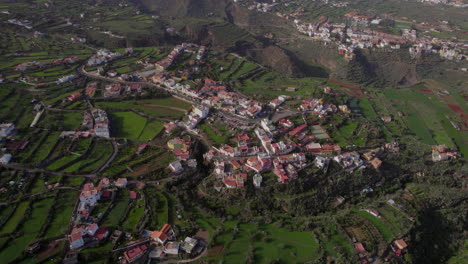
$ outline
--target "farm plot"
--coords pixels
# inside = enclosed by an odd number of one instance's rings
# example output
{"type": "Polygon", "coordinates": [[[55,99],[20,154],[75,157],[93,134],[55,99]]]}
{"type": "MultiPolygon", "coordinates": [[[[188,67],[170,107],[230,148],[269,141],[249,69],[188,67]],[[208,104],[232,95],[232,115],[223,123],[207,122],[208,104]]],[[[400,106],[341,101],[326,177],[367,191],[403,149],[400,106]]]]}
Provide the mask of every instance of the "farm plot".
{"type": "Polygon", "coordinates": [[[23,224],[21,229],[19,230],[23,235],[12,240],[8,243],[8,247],[5,248],[0,251],[0,259],[6,263],[10,263],[11,262],[22,254],[22,253],[31,242],[33,242],[44,223],[47,217],[47,214],[54,201],[55,200],[51,198],[47,198],[33,203],[32,208],[31,214],[26,220],[23,224]]]}
{"type": "Polygon", "coordinates": [[[293,232],[278,228],[273,225],[258,225],[232,222],[225,222],[225,229],[226,231],[217,236],[215,240],[215,245],[223,247],[223,254],[218,256],[212,256],[214,260],[223,260],[224,263],[244,263],[247,259],[253,257],[254,263],[270,263],[278,259],[282,263],[303,263],[314,260],[320,256],[318,245],[313,234],[309,232],[293,232]]]}
{"type": "Polygon", "coordinates": [[[221,124],[212,124],[205,122],[200,125],[201,130],[208,136],[209,140],[215,144],[221,144],[226,142],[231,136],[231,134],[226,126],[221,124]]]}
{"type": "Polygon", "coordinates": [[[0,230],[0,234],[5,234],[9,233],[14,232],[18,224],[24,215],[29,206],[30,202],[28,201],[23,201],[18,204],[13,214],[9,219],[2,227],[0,230]]]}
{"type": "Polygon", "coordinates": [[[31,160],[33,163],[42,161],[47,158],[59,139],[60,133],[61,132],[52,132],[47,135],[47,137],[38,148],[37,150],[32,157],[31,160]]]}
{"type": "Polygon", "coordinates": [[[47,169],[52,170],[56,170],[60,169],[69,164],[70,164],[82,156],[88,149],[91,145],[92,141],[91,137],[86,139],[81,139],[77,144],[75,149],[71,152],[64,156],[63,156],[47,166],[47,169]]]}
{"type": "Polygon", "coordinates": [[[127,112],[116,112],[111,114],[111,118],[113,127],[112,131],[113,131],[115,136],[129,139],[134,141],[138,140],[139,137],[146,125],[147,119],[133,112],[129,111],[127,112]]]}
{"type": "Polygon", "coordinates": [[[133,172],[126,174],[127,177],[136,177],[156,172],[158,176],[165,175],[164,168],[166,168],[170,162],[174,161],[174,156],[171,152],[165,151],[154,157],[146,162],[140,166],[134,166],[133,172]]]}
{"type": "Polygon", "coordinates": [[[156,229],[160,228],[169,221],[169,206],[168,201],[164,194],[156,190],[152,189],[146,189],[145,191],[146,207],[149,211],[150,217],[151,215],[148,225],[150,229],[156,229]]]}
{"type": "Polygon", "coordinates": [[[104,109],[110,109],[120,111],[131,111],[129,110],[140,112],[145,115],[151,118],[170,119],[172,120],[181,118],[185,113],[185,112],[177,110],[176,108],[168,108],[163,105],[141,104],[136,101],[123,101],[121,102],[96,102],[96,106],[98,106],[104,109]]]}
{"type": "Polygon", "coordinates": [[[439,98],[437,94],[426,88],[416,89],[411,89],[390,89],[384,91],[385,96],[395,102],[405,115],[404,118],[409,129],[425,142],[429,144],[444,144],[450,147],[456,146],[463,155],[468,155],[468,145],[464,139],[468,132],[455,129],[450,122],[449,118],[456,120],[458,118],[455,112],[439,98]]]}
{"type": "Polygon", "coordinates": [[[147,141],[153,138],[161,132],[163,128],[164,127],[162,122],[155,120],[153,121],[147,122],[146,125],[141,133],[138,138],[141,141],[147,141]]]}
{"type": "Polygon", "coordinates": [[[42,192],[46,190],[45,187],[45,183],[44,178],[42,175],[38,175],[34,180],[34,181],[30,190],[30,194],[31,192],[33,194],[42,192]]]}
{"type": "Polygon", "coordinates": [[[51,221],[44,236],[44,238],[56,237],[62,235],[66,233],[68,229],[68,224],[70,221],[71,215],[73,211],[75,202],[77,197],[77,192],[72,191],[68,190],[60,193],[55,202],[55,206],[52,220],[51,221]]]}
{"type": "Polygon", "coordinates": [[[83,158],[73,164],[67,168],[62,171],[66,172],[91,172],[101,167],[105,162],[111,155],[113,150],[112,145],[110,141],[100,140],[96,140],[92,145],[90,150],[88,154],[83,158]]]}
{"type": "Polygon", "coordinates": [[[141,199],[134,203],[128,214],[125,220],[122,225],[125,229],[130,231],[135,229],[140,221],[141,217],[142,217],[145,210],[145,200],[141,199]]]}
{"type": "Polygon", "coordinates": [[[161,98],[149,99],[137,101],[138,104],[141,105],[151,104],[156,105],[174,107],[189,110],[192,106],[193,105],[185,101],[183,101],[174,97],[164,97],[166,98],[161,98]]]}
{"type": "Polygon", "coordinates": [[[122,219],[125,215],[127,208],[129,204],[129,195],[128,190],[120,190],[117,195],[117,197],[115,203],[114,203],[112,208],[104,218],[102,224],[102,225],[110,227],[118,227],[122,219]]]}

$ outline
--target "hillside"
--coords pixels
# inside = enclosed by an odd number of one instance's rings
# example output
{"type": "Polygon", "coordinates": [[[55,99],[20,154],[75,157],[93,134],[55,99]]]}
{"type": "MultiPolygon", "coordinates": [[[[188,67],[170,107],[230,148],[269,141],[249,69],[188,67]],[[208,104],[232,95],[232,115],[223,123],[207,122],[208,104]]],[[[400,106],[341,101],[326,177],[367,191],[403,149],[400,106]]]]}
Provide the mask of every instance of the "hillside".
{"type": "Polygon", "coordinates": [[[223,51],[234,52],[247,57],[265,66],[288,76],[300,76],[327,77],[330,71],[333,77],[354,82],[377,85],[408,85],[415,84],[425,78],[435,78],[443,81],[450,80],[443,68],[454,67],[447,63],[433,55],[417,59],[411,59],[406,49],[396,51],[366,50],[358,52],[355,60],[348,62],[336,52],[337,47],[333,45],[327,46],[311,40],[295,31],[291,21],[272,14],[252,11],[228,1],[200,0],[179,0],[175,1],[163,0],[133,0],[140,5],[143,11],[160,15],[162,20],[174,27],[188,40],[211,45],[223,51]],[[273,39],[265,38],[265,34],[273,34],[273,39]]]}

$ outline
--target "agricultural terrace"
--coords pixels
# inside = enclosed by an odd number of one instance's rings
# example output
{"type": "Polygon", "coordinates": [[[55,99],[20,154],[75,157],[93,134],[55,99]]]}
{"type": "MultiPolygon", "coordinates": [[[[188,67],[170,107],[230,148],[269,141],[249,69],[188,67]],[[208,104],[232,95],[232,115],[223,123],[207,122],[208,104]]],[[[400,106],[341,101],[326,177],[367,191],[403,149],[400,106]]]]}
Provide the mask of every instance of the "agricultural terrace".
{"type": "Polygon", "coordinates": [[[134,101],[108,102],[99,101],[95,103],[96,107],[99,107],[105,110],[129,111],[133,111],[138,112],[145,116],[149,118],[163,119],[168,120],[172,120],[181,118],[187,110],[191,108],[191,104],[185,102],[172,97],[167,97],[169,98],[153,99],[134,101]]]}
{"type": "MultiPolygon", "coordinates": [[[[240,223],[233,221],[227,221],[222,224],[222,231],[214,235],[212,242],[213,246],[208,252],[206,259],[210,261],[222,261],[226,263],[242,263],[252,261],[255,263],[269,263],[272,261],[278,260],[284,263],[291,263],[311,261],[320,257],[320,250],[316,240],[314,234],[310,232],[293,232],[271,225],[264,224],[260,225],[240,223]]],[[[218,227],[220,223],[215,224],[214,222],[205,220],[197,221],[201,228],[208,230],[218,227]]]]}

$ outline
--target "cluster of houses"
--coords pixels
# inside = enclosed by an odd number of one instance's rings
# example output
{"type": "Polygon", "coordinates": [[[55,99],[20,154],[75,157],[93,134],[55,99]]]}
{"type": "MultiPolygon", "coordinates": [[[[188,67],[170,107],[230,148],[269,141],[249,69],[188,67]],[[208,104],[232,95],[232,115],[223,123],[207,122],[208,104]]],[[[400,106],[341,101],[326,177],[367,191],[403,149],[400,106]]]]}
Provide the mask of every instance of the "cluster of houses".
{"type": "Polygon", "coordinates": [[[177,45],[166,57],[155,64],[155,66],[156,70],[161,71],[165,71],[172,65],[175,60],[188,46],[188,44],[186,43],[182,43],[181,45],[177,45]]]}
{"type": "MultiPolygon", "coordinates": [[[[250,5],[248,7],[249,10],[255,10],[261,12],[266,12],[264,13],[271,11],[273,7],[274,7],[279,4],[277,2],[276,4],[274,0],[273,3],[258,3],[250,5]]],[[[239,2],[239,0],[234,0],[235,3],[239,2]]]]}
{"type": "MultiPolygon", "coordinates": [[[[109,178],[102,178],[97,186],[92,183],[87,183],[83,185],[80,195],[78,204],[75,211],[73,225],[69,234],[68,239],[70,243],[70,248],[73,250],[81,249],[87,245],[93,245],[93,242],[97,241],[99,242],[104,240],[109,236],[109,232],[107,228],[102,226],[100,228],[96,220],[90,216],[92,211],[97,205],[100,200],[111,200],[115,190],[110,189],[111,185],[109,178]]],[[[127,185],[127,178],[119,178],[114,182],[113,186],[120,188],[125,188],[127,185]]],[[[136,195],[131,195],[129,199],[136,199],[136,195]]]]}
{"type": "Polygon", "coordinates": [[[16,129],[14,124],[12,123],[1,123],[0,126],[0,139],[6,138],[7,137],[14,136],[16,133],[16,129]]]}
{"type": "Polygon", "coordinates": [[[119,58],[123,56],[124,55],[118,52],[115,53],[110,51],[106,49],[101,49],[97,51],[95,55],[88,59],[87,64],[89,66],[97,66],[114,60],[119,58]]]}
{"type": "Polygon", "coordinates": [[[169,163],[168,168],[174,173],[181,173],[184,169],[184,165],[189,168],[197,168],[197,161],[194,159],[190,159],[191,155],[191,151],[192,143],[190,137],[180,138],[179,136],[168,141],[167,144],[168,148],[173,152],[177,159],[176,161],[169,163]]]}
{"type": "Polygon", "coordinates": [[[105,88],[103,92],[103,97],[108,98],[112,98],[119,97],[125,94],[126,95],[141,95],[143,91],[142,86],[141,84],[136,84],[122,85],[119,83],[113,83],[105,85],[105,88]]]}
{"type": "Polygon", "coordinates": [[[432,147],[432,160],[435,162],[446,161],[451,159],[455,159],[459,156],[457,152],[452,151],[445,145],[435,145],[433,146],[432,147]]]}
{"type": "MultiPolygon", "coordinates": [[[[297,18],[305,16],[303,8],[298,8],[296,11],[288,15],[278,12],[275,15],[290,19],[294,19],[294,23],[298,31],[314,39],[326,43],[335,43],[338,47],[338,52],[345,55],[346,60],[352,60],[355,56],[355,49],[373,48],[396,49],[400,49],[402,44],[415,44],[410,50],[410,54],[414,57],[426,53],[433,53],[450,60],[461,60],[467,58],[466,52],[467,46],[463,41],[443,40],[434,37],[432,38],[417,37],[417,30],[409,29],[403,29],[400,35],[389,34],[371,29],[370,26],[379,26],[383,20],[393,20],[392,15],[384,14],[380,17],[360,14],[356,12],[349,12],[343,15],[347,23],[336,23],[323,19],[314,23],[302,22],[297,18]]],[[[274,0],[273,3],[259,3],[254,0],[254,5],[245,0],[238,3],[244,2],[248,9],[263,12],[274,12],[274,8],[279,2],[274,0]]],[[[420,0],[433,3],[443,3],[455,6],[467,6],[462,0],[448,1],[450,0],[420,0]]],[[[331,2],[324,0],[323,3],[336,7],[346,7],[348,2],[331,2]]]]}
{"type": "MultiPolygon", "coordinates": [[[[12,136],[16,135],[16,129],[13,123],[1,123],[0,126],[0,143],[6,142],[6,138],[12,137],[12,136]]],[[[4,153],[6,152],[8,148],[3,148],[1,149],[0,158],[0,164],[9,164],[13,157],[10,153],[4,153]]],[[[23,141],[18,143],[20,144],[13,149],[18,150],[24,149],[24,148],[28,143],[28,141],[23,141]]]]}
{"type": "Polygon", "coordinates": [[[61,133],[61,137],[85,137],[93,136],[106,138],[110,138],[110,123],[106,112],[100,109],[94,108],[90,112],[86,111],[84,112],[84,116],[82,124],[83,128],[84,127],[88,129],[84,131],[65,131],[61,133]]]}
{"type": "Polygon", "coordinates": [[[206,46],[202,45],[202,47],[201,45],[197,53],[196,59],[199,61],[200,61],[204,58],[206,50],[206,46]]]}
{"type": "Polygon", "coordinates": [[[87,85],[84,92],[85,92],[85,95],[89,98],[93,98],[95,94],[98,87],[98,83],[94,82],[94,83],[87,84],[87,85]]]}
{"type": "Polygon", "coordinates": [[[78,62],[80,60],[76,57],[70,57],[63,59],[59,59],[53,60],[52,64],[56,65],[73,64],[78,62]]]}
{"type": "Polygon", "coordinates": [[[364,162],[360,157],[359,153],[355,152],[347,152],[336,156],[332,159],[335,161],[344,169],[349,171],[353,171],[355,169],[365,168],[364,162]]]}
{"type": "MultiPolygon", "coordinates": [[[[204,155],[204,159],[214,164],[213,174],[223,182],[227,188],[243,187],[248,175],[264,173],[271,170],[278,178],[278,182],[285,183],[298,177],[298,172],[308,165],[305,152],[315,157],[313,164],[320,169],[324,169],[329,164],[330,160],[334,160],[344,169],[351,172],[357,169],[365,168],[366,164],[358,152],[349,152],[341,153],[341,147],[336,144],[319,144],[316,140],[329,139],[328,135],[318,123],[308,124],[295,124],[287,119],[282,119],[275,124],[270,119],[263,119],[258,127],[253,130],[257,140],[246,133],[239,134],[233,140],[238,146],[224,144],[218,147],[214,146],[204,155]],[[286,141],[278,140],[277,137],[283,137],[286,141]]],[[[377,157],[386,149],[391,152],[399,152],[398,142],[390,142],[383,147],[371,150],[361,155],[374,169],[379,169],[383,162],[377,157]]],[[[319,103],[319,100],[313,102],[319,103]]]]}
{"type": "Polygon", "coordinates": [[[208,116],[209,112],[209,108],[205,106],[201,105],[197,106],[194,106],[192,110],[188,115],[188,119],[184,122],[185,127],[189,130],[193,131],[198,134],[199,133],[195,130],[194,130],[199,123],[208,116]]]}
{"type": "Polygon", "coordinates": [[[263,111],[263,104],[257,101],[245,98],[234,92],[228,90],[226,86],[217,81],[207,78],[204,79],[203,85],[200,89],[196,89],[187,84],[182,84],[176,81],[176,78],[166,78],[164,74],[158,73],[150,77],[150,80],[155,83],[162,84],[172,92],[183,97],[185,97],[193,101],[201,102],[203,105],[216,108],[242,118],[255,118],[263,111]]]}
{"type": "Polygon", "coordinates": [[[78,75],[72,74],[71,75],[67,75],[59,78],[56,82],[59,83],[63,83],[71,81],[79,77],[78,75]]]}
{"type": "Polygon", "coordinates": [[[142,263],[149,257],[152,259],[162,259],[168,256],[178,256],[181,252],[185,252],[189,254],[196,253],[200,253],[203,248],[197,238],[187,237],[182,241],[178,241],[175,233],[171,225],[166,224],[159,230],[152,231],[146,230],[142,232],[144,239],[136,241],[129,246],[127,248],[124,252],[120,264],[126,264],[138,262],[142,263]]]}
{"type": "Polygon", "coordinates": [[[33,62],[25,62],[18,64],[15,68],[16,71],[24,71],[36,69],[43,66],[45,64],[35,61],[31,61],[33,62]]]}
{"type": "Polygon", "coordinates": [[[89,98],[95,97],[94,96],[98,85],[99,84],[95,82],[93,83],[88,84],[84,90],[84,94],[83,92],[75,92],[64,98],[63,101],[73,102],[83,97],[83,94],[89,98]]]}
{"type": "Polygon", "coordinates": [[[419,0],[417,1],[426,4],[434,5],[439,4],[449,5],[455,7],[464,8],[468,7],[468,4],[462,0],[419,0]]]}
{"type": "Polygon", "coordinates": [[[324,117],[329,114],[332,113],[337,112],[338,108],[334,105],[329,103],[325,103],[324,104],[323,99],[312,98],[305,100],[303,100],[301,106],[300,104],[299,110],[309,112],[320,117],[324,117]]]}

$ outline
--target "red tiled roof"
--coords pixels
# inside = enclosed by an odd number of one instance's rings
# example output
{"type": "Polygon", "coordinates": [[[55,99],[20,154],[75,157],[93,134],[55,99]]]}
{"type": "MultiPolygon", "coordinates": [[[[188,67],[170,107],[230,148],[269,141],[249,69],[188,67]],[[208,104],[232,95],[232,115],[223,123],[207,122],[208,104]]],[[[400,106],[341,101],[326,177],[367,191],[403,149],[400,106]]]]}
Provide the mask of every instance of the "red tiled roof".
{"type": "Polygon", "coordinates": [[[131,262],[135,259],[142,255],[147,248],[146,245],[141,245],[133,248],[124,252],[124,255],[127,261],[130,262],[131,262]]]}
{"type": "Polygon", "coordinates": [[[366,250],[363,245],[362,243],[358,242],[354,244],[355,249],[359,252],[366,252],[366,250]]]}
{"type": "Polygon", "coordinates": [[[72,242],[78,240],[82,238],[81,232],[75,232],[77,233],[73,233],[70,238],[71,243],[72,242]]]}
{"type": "Polygon", "coordinates": [[[103,240],[101,239],[105,238],[108,233],[108,231],[106,227],[99,227],[96,232],[95,231],[94,237],[100,240],[103,240]]]}

